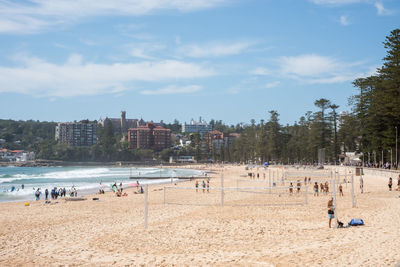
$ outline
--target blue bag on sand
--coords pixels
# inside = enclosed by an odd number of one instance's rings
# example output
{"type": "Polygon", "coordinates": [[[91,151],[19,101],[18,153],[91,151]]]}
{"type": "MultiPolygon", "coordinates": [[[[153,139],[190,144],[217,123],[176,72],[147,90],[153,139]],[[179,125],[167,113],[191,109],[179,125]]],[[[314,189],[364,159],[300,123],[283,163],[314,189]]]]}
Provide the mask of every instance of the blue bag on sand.
{"type": "Polygon", "coordinates": [[[351,219],[351,222],[350,220],[349,225],[353,226],[357,226],[364,225],[364,221],[361,219],[351,219]]]}

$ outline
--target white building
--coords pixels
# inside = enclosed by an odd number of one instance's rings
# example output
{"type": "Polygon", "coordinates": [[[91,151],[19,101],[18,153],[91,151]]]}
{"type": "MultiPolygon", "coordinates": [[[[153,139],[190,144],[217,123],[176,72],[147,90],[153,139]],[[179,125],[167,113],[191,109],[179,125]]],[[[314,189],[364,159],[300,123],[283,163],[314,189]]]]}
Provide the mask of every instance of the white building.
{"type": "Polygon", "coordinates": [[[202,135],[205,133],[212,131],[212,126],[207,123],[206,121],[201,119],[201,116],[199,122],[197,122],[192,119],[190,123],[191,124],[185,124],[187,123],[182,124],[182,132],[185,133],[195,133],[199,132],[201,136],[202,135]]]}

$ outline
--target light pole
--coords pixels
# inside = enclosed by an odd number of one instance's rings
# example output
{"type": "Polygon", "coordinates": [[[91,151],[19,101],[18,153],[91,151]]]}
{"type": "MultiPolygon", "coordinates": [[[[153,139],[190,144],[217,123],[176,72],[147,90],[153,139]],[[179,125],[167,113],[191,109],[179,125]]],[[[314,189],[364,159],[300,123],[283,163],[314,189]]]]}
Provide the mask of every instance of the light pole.
{"type": "Polygon", "coordinates": [[[383,164],[384,166],[383,157],[383,148],[382,151],[382,168],[384,167],[383,164]]]}

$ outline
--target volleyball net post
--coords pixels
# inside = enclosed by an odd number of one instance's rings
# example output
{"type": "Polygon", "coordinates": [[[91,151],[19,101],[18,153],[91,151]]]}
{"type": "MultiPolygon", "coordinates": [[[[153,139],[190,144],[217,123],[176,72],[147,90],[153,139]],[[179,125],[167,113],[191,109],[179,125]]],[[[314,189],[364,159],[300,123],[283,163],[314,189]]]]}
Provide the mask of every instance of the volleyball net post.
{"type": "Polygon", "coordinates": [[[225,174],[221,173],[221,206],[224,206],[224,175],[225,174]]]}
{"type": "Polygon", "coordinates": [[[352,189],[351,187],[352,199],[352,207],[355,208],[356,208],[356,203],[354,191],[354,175],[352,172],[351,177],[351,183],[352,189]]]}
{"type": "Polygon", "coordinates": [[[333,199],[334,213],[334,227],[337,228],[338,224],[337,225],[338,217],[337,205],[336,198],[336,186],[335,179],[333,179],[331,180],[332,186],[332,195],[333,199]]]}
{"type": "Polygon", "coordinates": [[[145,185],[144,204],[144,225],[145,229],[147,229],[148,223],[148,185],[145,185]]]}

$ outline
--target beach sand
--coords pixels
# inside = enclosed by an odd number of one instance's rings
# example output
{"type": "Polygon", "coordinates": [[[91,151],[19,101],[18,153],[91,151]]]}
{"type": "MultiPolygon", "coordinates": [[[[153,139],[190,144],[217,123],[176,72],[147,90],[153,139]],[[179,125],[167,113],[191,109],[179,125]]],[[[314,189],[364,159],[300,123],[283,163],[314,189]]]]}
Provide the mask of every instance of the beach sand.
{"type": "MultiPolygon", "coordinates": [[[[347,266],[395,266],[400,260],[398,245],[400,238],[400,191],[388,191],[386,178],[366,176],[364,180],[365,193],[360,195],[357,177],[355,185],[357,208],[352,208],[350,185],[344,185],[344,197],[337,197],[339,219],[346,224],[352,218],[363,218],[365,226],[340,229],[328,228],[327,203],[329,196],[314,197],[309,193],[308,205],[256,206],[229,206],[229,204],[266,203],[264,194],[242,194],[232,191],[226,192],[225,206],[220,206],[220,192],[212,189],[210,194],[185,190],[173,190],[174,195],[167,192],[167,197],[180,203],[215,204],[208,206],[163,204],[163,186],[149,186],[148,228],[144,229],[144,194],[133,194],[136,189],[127,189],[129,196],[120,198],[109,192],[104,195],[88,196],[86,201],[68,202],[61,199],[58,204],[44,204],[44,201],[30,201],[30,206],[24,206],[24,202],[0,203],[0,266],[166,266],[347,266]],[[93,201],[91,197],[99,197],[102,201],[93,201]]],[[[235,187],[237,179],[249,179],[242,176],[248,174],[244,166],[229,166],[215,170],[224,173],[224,187],[235,187]]],[[[211,187],[220,187],[220,173],[211,174],[211,187]]],[[[194,188],[194,180],[177,184],[194,188]]],[[[277,204],[280,200],[278,195],[271,202],[277,204]]],[[[292,196],[298,202],[303,202],[302,197],[292,196]]]]}

